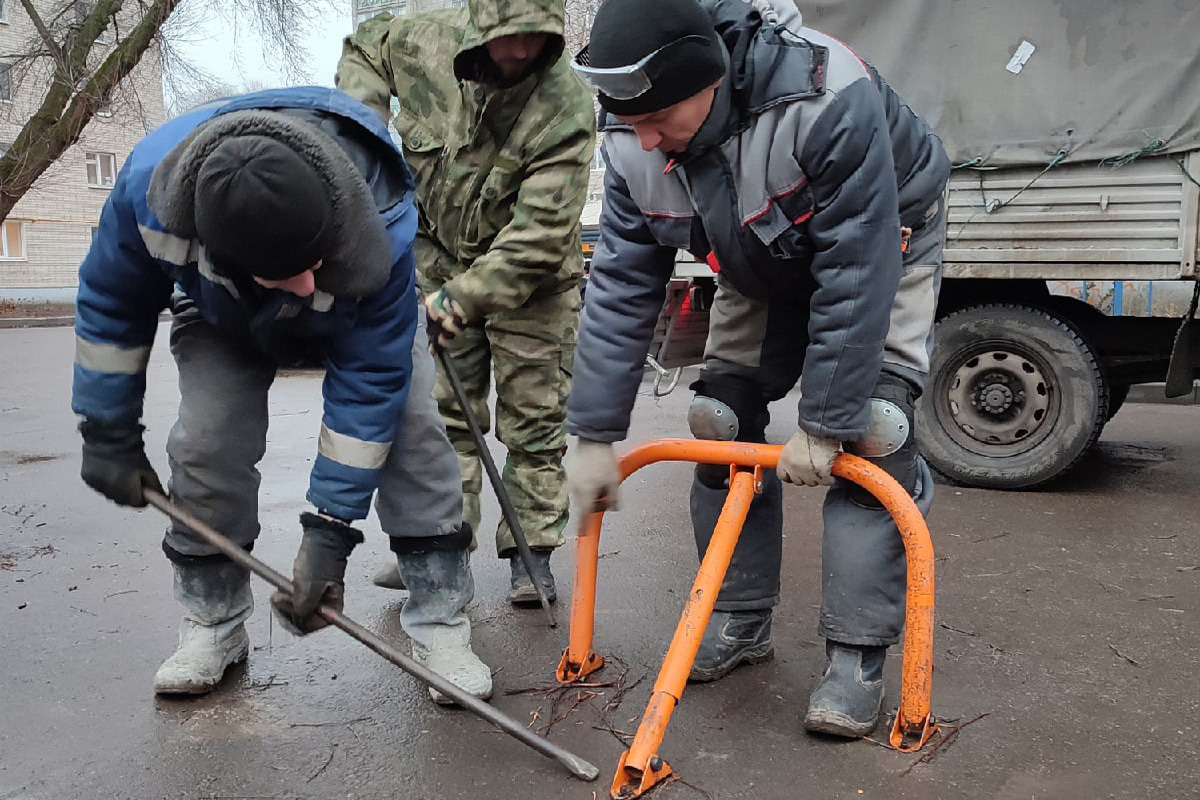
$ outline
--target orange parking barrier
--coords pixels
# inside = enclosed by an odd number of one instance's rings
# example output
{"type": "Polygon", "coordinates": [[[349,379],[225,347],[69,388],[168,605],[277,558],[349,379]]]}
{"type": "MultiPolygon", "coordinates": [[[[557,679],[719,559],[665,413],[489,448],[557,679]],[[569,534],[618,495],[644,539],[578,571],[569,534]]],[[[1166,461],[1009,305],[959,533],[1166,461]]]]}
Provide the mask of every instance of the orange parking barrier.
{"type": "MultiPolygon", "coordinates": [[[[673,710],[679,702],[753,497],[762,487],[762,470],[776,467],[783,447],[778,445],[686,439],[662,439],[639,445],[619,460],[621,480],[647,465],[665,460],[731,465],[730,491],[633,742],[621,758],[610,795],[618,799],[638,797],[673,772],[658,753],[673,710]]],[[[843,453],[835,459],[833,474],[862,486],[878,499],[895,519],[907,552],[907,606],[900,703],[890,737],[891,746],[906,753],[921,749],[937,729],[931,710],[934,601],[934,555],[928,529],[912,498],[886,471],[857,456],[843,453]]],[[[592,649],[600,533],[604,513],[598,512],[584,517],[579,531],[569,642],[556,673],[561,683],[574,683],[602,667],[605,661],[592,649]]]]}

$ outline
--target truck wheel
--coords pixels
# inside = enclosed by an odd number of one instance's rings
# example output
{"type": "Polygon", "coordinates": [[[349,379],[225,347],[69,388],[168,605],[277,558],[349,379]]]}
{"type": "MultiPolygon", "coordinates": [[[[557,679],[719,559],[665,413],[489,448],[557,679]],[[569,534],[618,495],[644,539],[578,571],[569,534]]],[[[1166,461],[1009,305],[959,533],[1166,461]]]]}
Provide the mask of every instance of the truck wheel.
{"type": "Polygon", "coordinates": [[[937,322],[929,383],[917,409],[916,428],[922,453],[937,471],[962,484],[999,489],[1026,489],[1050,480],[1074,466],[1100,434],[1108,408],[1105,383],[1094,351],[1071,325],[1040,310],[1013,304],[990,304],[965,308],[937,322]]]}

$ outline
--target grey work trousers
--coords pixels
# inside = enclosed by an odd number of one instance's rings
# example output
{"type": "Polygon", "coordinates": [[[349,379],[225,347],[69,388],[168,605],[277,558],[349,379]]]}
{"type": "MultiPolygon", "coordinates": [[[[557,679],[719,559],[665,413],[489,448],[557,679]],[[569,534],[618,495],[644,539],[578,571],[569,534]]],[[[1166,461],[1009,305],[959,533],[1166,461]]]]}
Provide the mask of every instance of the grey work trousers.
{"type": "MultiPolygon", "coordinates": [[[[823,506],[822,601],[818,630],[822,636],[845,644],[889,645],[897,641],[904,627],[907,566],[903,541],[891,515],[862,490],[839,477],[827,493],[823,506]]],[[[727,285],[719,284],[698,392],[731,404],[741,423],[740,441],[764,441],[768,402],[783,398],[800,378],[808,339],[809,308],[783,292],[781,299],[757,300],[741,295],[727,285]]],[[[873,395],[896,403],[905,412],[912,433],[913,407],[925,380],[937,292],[940,286],[945,211],[940,203],[927,215],[927,223],[914,233],[904,257],[903,302],[897,301],[883,371],[873,395]]],[[[718,611],[771,609],[779,600],[783,523],[781,483],[772,469],[764,477],[763,493],[753,501],[715,606],[718,611]]],[[[698,552],[703,558],[728,492],[720,475],[710,468],[698,467],[691,491],[691,513],[698,552]]],[[[900,451],[881,459],[869,459],[886,470],[908,490],[924,515],[933,502],[933,478],[911,435],[900,451]]]]}
{"type": "MultiPolygon", "coordinates": [[[[827,492],[823,507],[822,572],[822,602],[818,627],[820,635],[845,644],[886,645],[897,642],[904,625],[907,563],[903,543],[893,519],[885,509],[868,506],[852,497],[852,488],[840,477],[827,492]]],[[[752,504],[714,608],[723,612],[772,608],[778,602],[780,590],[783,523],[781,483],[773,470],[764,475],[764,491],[752,504]]],[[[691,494],[691,513],[698,554],[703,558],[727,495],[727,489],[710,487],[695,476],[691,494]]],[[[933,480],[924,460],[913,452],[910,459],[917,479],[910,489],[921,512],[927,514],[933,499],[933,480]]]]}
{"type": "MultiPolygon", "coordinates": [[[[268,424],[268,393],[278,365],[248,344],[233,339],[204,320],[187,299],[177,296],[169,343],[178,368],[180,396],[179,416],[169,435],[167,448],[170,470],[169,490],[174,502],[249,550],[259,533],[258,496],[261,478],[257,465],[265,453],[268,424]]],[[[406,539],[450,535],[459,531],[462,523],[461,481],[458,465],[432,394],[434,371],[422,317],[413,345],[413,371],[408,397],[392,448],[380,474],[375,506],[383,531],[392,538],[406,539]]],[[[172,523],[165,536],[164,549],[173,561],[185,563],[217,556],[217,552],[185,526],[172,523]]]]}

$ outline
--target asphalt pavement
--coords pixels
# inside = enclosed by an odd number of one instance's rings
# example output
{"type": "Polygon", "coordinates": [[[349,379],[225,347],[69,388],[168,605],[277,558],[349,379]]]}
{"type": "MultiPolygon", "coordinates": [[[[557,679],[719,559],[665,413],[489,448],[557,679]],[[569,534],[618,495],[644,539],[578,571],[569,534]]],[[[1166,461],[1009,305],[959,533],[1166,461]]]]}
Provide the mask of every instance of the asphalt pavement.
{"type": "MultiPolygon", "coordinates": [[[[0,725],[0,800],[67,800],[73,798],[501,798],[508,800],[605,797],[627,733],[635,731],[697,567],[686,505],[691,468],[678,463],[648,467],[623,486],[622,511],[608,515],[602,539],[595,645],[611,662],[585,689],[554,690],[552,677],[567,636],[574,543],[555,555],[561,626],[550,631],[539,610],[512,610],[504,600],[509,566],[496,559],[490,536],[500,515],[490,497],[474,566],[478,591],[471,609],[478,651],[495,670],[496,706],[600,767],[601,778],[588,785],[468,713],[434,707],[415,680],[333,629],[300,640],[284,632],[267,613],[270,587],[256,580],[251,655],[212,695],[194,700],[156,700],[151,689],[154,670],[173,649],[181,610],[171,596],[171,571],[159,548],[164,518],[110,505],[79,481],[79,447],[69,403],[73,333],[69,328],[0,330],[0,725]]],[[[823,649],[815,631],[819,598],[820,490],[790,489],[786,496],[785,592],[775,620],[776,659],[713,684],[688,686],[660,751],[680,778],[656,791],[655,798],[980,798],[984,799],[1200,797],[1200,673],[1199,408],[1130,403],[1117,415],[1078,472],[1041,491],[1005,493],[941,485],[929,522],[937,555],[937,613],[932,708],[951,736],[915,755],[890,751],[882,725],[871,741],[845,743],[807,736],[800,726],[808,692],[823,666],[823,649]]],[[[254,554],[286,573],[294,553],[320,418],[318,372],[281,374],[274,388],[260,511],[264,531],[254,554]]],[[[404,646],[397,615],[404,595],[370,586],[369,576],[387,555],[386,540],[373,519],[347,573],[347,614],[404,646]]],[[[179,398],[163,329],[152,359],[146,407],[148,451],[165,477],[164,443],[179,398]]],[[[686,434],[684,389],[660,400],[642,392],[630,442],[686,434]]],[[[899,647],[886,667],[889,710],[899,697],[899,647]]],[[[774,410],[773,441],[785,440],[791,415],[784,400],[774,410]]]]}

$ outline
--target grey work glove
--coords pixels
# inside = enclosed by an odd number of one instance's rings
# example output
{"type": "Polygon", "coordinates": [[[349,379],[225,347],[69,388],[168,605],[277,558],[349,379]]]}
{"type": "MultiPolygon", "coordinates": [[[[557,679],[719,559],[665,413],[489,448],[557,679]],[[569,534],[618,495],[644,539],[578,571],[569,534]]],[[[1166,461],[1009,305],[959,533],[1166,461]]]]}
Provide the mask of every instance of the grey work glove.
{"type": "Polygon", "coordinates": [[[587,514],[595,511],[618,510],[618,489],[620,482],[618,464],[612,443],[594,441],[580,438],[566,464],[566,470],[569,489],[581,514],[587,514]]]}
{"type": "Polygon", "coordinates": [[[834,461],[841,450],[841,444],[838,440],[817,436],[799,428],[784,447],[777,468],[777,474],[782,481],[793,484],[809,486],[830,485],[834,482],[832,471],[834,461]]]}
{"type": "Polygon", "coordinates": [[[426,328],[431,343],[443,349],[449,346],[450,342],[469,324],[461,307],[444,288],[427,296],[424,302],[426,313],[426,328]]]}
{"type": "Polygon", "coordinates": [[[304,533],[293,566],[293,589],[291,593],[276,591],[271,598],[271,603],[284,628],[296,635],[303,635],[321,629],[329,624],[315,612],[318,606],[324,604],[340,611],[344,608],[344,577],[348,558],[356,545],[364,541],[363,534],[348,523],[313,513],[303,513],[300,518],[304,533]]]}
{"type": "Polygon", "coordinates": [[[140,508],[147,506],[143,490],[150,489],[164,495],[160,481],[146,456],[142,434],[145,427],[136,423],[109,423],[85,419],[78,427],[83,437],[81,476],[86,484],[119,505],[140,508]]]}

